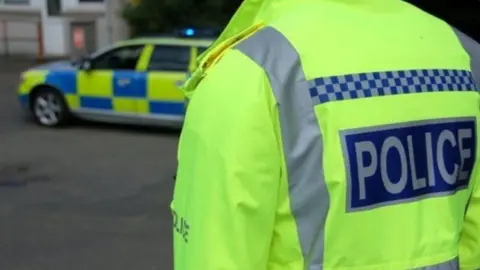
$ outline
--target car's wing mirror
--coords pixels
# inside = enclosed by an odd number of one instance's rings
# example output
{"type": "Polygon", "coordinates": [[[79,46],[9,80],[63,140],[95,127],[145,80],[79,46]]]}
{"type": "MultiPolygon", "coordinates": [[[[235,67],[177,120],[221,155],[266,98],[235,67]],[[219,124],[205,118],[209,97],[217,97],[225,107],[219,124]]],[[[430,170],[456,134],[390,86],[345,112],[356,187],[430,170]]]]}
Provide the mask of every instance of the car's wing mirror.
{"type": "Polygon", "coordinates": [[[90,71],[92,68],[92,60],[88,57],[83,58],[80,62],[80,68],[81,70],[90,71]]]}

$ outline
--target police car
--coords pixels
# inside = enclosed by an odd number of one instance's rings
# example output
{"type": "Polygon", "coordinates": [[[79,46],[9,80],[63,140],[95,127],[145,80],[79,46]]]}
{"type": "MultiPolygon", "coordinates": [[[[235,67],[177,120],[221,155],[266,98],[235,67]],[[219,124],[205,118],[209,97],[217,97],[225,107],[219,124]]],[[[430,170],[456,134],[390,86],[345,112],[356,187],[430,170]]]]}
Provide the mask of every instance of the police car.
{"type": "Polygon", "coordinates": [[[185,111],[185,98],[179,87],[185,80],[189,71],[194,70],[197,56],[208,48],[214,40],[209,38],[202,39],[195,37],[194,29],[187,29],[183,37],[153,37],[137,38],[121,42],[93,54],[77,62],[64,61],[51,63],[31,68],[22,74],[18,94],[20,102],[39,125],[50,127],[55,127],[67,124],[74,117],[89,120],[128,124],[169,125],[182,125],[185,111]]]}

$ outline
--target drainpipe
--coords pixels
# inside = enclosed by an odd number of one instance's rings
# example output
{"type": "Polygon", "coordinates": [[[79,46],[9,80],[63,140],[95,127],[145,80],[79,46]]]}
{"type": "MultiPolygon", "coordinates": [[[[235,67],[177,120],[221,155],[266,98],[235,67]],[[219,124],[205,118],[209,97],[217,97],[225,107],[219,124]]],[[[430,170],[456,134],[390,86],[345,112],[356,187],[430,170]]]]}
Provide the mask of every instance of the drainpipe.
{"type": "Polygon", "coordinates": [[[3,35],[4,35],[4,41],[3,39],[4,45],[4,54],[7,56],[9,56],[10,52],[9,51],[9,39],[8,26],[8,22],[9,21],[5,20],[1,22],[3,35]]]}
{"type": "Polygon", "coordinates": [[[115,14],[116,10],[114,1],[117,1],[115,0],[106,0],[105,9],[106,7],[106,16],[107,32],[109,45],[114,43],[114,36],[113,38],[114,32],[114,26],[113,28],[115,14]]]}
{"type": "Polygon", "coordinates": [[[37,23],[37,27],[38,45],[38,60],[36,61],[42,62],[46,59],[44,59],[45,55],[44,41],[43,28],[43,22],[41,18],[37,23]]]}

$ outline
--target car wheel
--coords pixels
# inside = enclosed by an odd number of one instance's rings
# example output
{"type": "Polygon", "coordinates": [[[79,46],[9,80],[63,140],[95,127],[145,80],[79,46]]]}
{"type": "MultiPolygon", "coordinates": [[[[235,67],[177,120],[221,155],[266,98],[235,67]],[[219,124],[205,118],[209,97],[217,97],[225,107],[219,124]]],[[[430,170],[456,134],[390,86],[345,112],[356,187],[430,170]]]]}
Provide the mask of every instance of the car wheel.
{"type": "Polygon", "coordinates": [[[62,95],[61,95],[54,89],[45,88],[40,90],[33,95],[31,106],[32,113],[37,124],[48,127],[57,127],[65,125],[68,122],[70,114],[68,107],[65,102],[62,95]]]}

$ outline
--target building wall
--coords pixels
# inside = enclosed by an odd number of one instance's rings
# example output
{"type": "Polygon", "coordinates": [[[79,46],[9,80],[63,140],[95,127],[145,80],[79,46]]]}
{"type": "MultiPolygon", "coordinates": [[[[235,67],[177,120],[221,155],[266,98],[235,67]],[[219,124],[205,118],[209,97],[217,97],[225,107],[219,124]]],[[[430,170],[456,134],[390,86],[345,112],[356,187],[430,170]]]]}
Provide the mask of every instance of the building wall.
{"type": "Polygon", "coordinates": [[[69,49],[67,45],[68,37],[67,27],[67,23],[65,19],[56,17],[50,17],[44,16],[43,21],[44,52],[46,56],[52,56],[56,57],[63,56],[67,54],[69,49]]]}
{"type": "Polygon", "coordinates": [[[108,18],[105,17],[97,19],[96,24],[97,22],[96,29],[97,33],[96,37],[97,43],[96,45],[98,50],[99,49],[107,46],[111,43],[110,41],[108,32],[109,32],[108,26],[107,19],[108,18]]]}
{"type": "Polygon", "coordinates": [[[3,21],[1,22],[0,23],[0,56],[6,54],[6,45],[4,41],[6,33],[5,32],[5,22],[3,21]]]}
{"type": "Polygon", "coordinates": [[[42,10],[42,14],[43,38],[44,42],[43,46],[45,55],[50,56],[60,56],[66,54],[65,33],[65,23],[63,18],[50,16],[48,15],[47,6],[47,0],[30,0],[31,5],[38,8],[42,10]]]}
{"type": "MultiPolygon", "coordinates": [[[[0,21],[0,54],[6,54],[7,52],[10,54],[25,54],[29,55],[38,53],[38,43],[37,39],[38,35],[38,24],[27,15],[23,18],[11,15],[11,17],[0,21]]],[[[31,16],[38,18],[38,14],[38,13],[43,5],[45,0],[30,0],[28,5],[9,5],[9,7],[18,7],[18,9],[23,10],[28,14],[37,14],[36,16],[31,16]]]]}
{"type": "Polygon", "coordinates": [[[38,28],[36,24],[29,22],[24,22],[18,21],[16,22],[10,22],[6,24],[6,27],[4,27],[5,35],[8,35],[8,44],[4,44],[4,49],[8,49],[8,52],[12,54],[29,54],[32,52],[37,52],[38,48],[38,43],[36,40],[38,28]]]}
{"type": "MultiPolygon", "coordinates": [[[[72,53],[71,28],[71,22],[79,19],[75,17],[69,17],[67,13],[67,16],[62,17],[61,26],[61,31],[63,38],[63,44],[58,44],[56,50],[59,55],[69,55],[72,53]]],[[[89,10],[93,11],[94,13],[98,13],[98,11],[105,11],[105,3],[80,3],[79,0],[62,0],[62,10],[70,12],[73,10],[79,10],[75,13],[83,13],[87,16],[89,10]]],[[[88,20],[96,22],[96,35],[95,39],[96,41],[95,47],[99,48],[105,45],[105,38],[107,29],[105,27],[105,16],[94,19],[93,17],[88,20]]]]}
{"type": "Polygon", "coordinates": [[[80,5],[86,7],[91,6],[89,7],[93,7],[104,6],[105,4],[108,0],[104,0],[103,2],[86,2],[80,3],[80,1],[78,0],[63,0],[63,7],[67,9],[70,8],[74,8],[79,6],[80,5]]]}
{"type": "Polygon", "coordinates": [[[120,15],[122,9],[124,5],[132,0],[107,0],[107,8],[110,12],[107,13],[107,26],[110,30],[110,38],[111,42],[114,42],[126,39],[129,37],[129,28],[127,23],[123,19],[120,15]]]}
{"type": "MultiPolygon", "coordinates": [[[[90,20],[95,20],[96,24],[96,44],[97,49],[107,46],[114,42],[124,39],[128,37],[128,27],[119,15],[122,5],[129,0],[104,0],[104,3],[79,3],[79,0],[62,0],[62,10],[66,12],[67,16],[48,16],[46,0],[30,0],[28,8],[39,10],[41,11],[43,26],[42,32],[44,39],[43,49],[46,56],[67,56],[72,52],[71,33],[70,25],[72,20],[79,20],[75,17],[68,17],[68,11],[77,14],[84,15],[90,20]],[[90,9],[95,16],[88,16],[90,9]],[[103,16],[98,16],[102,11],[106,14],[103,16]]],[[[35,23],[29,22],[19,21],[15,19],[7,21],[7,30],[10,36],[18,37],[25,41],[19,41],[10,40],[7,45],[10,53],[15,54],[38,54],[38,45],[35,41],[38,37],[38,30],[35,23]],[[29,43],[25,40],[31,40],[29,43]]],[[[4,53],[5,49],[5,42],[2,42],[5,34],[0,20],[0,54],[4,53]]]]}

